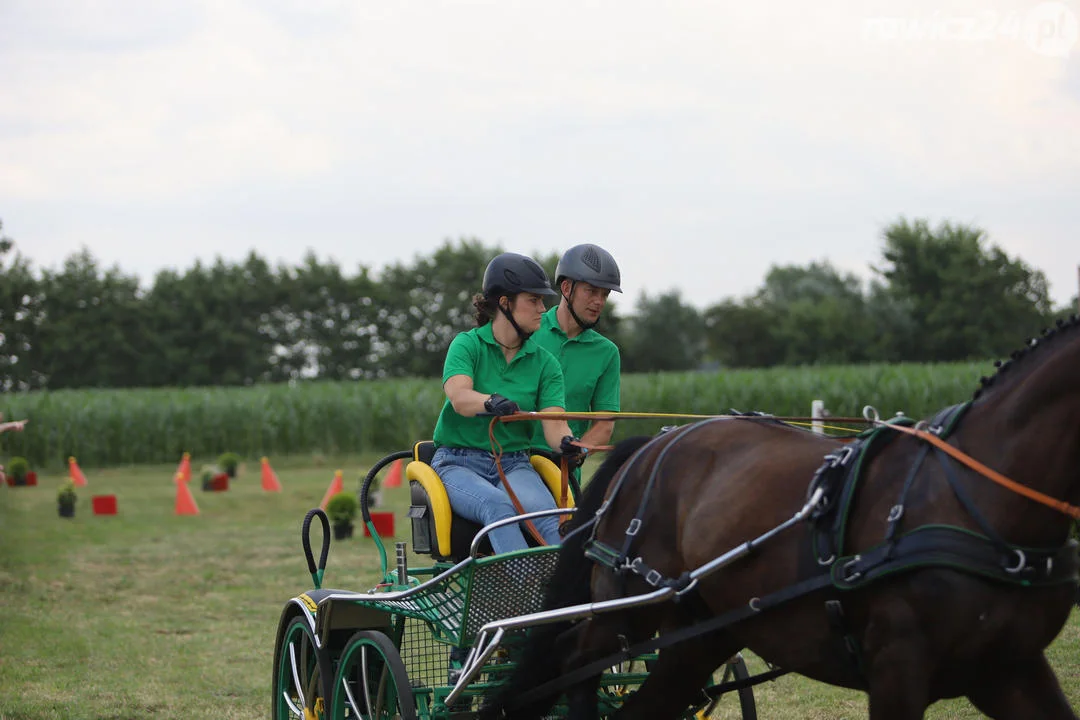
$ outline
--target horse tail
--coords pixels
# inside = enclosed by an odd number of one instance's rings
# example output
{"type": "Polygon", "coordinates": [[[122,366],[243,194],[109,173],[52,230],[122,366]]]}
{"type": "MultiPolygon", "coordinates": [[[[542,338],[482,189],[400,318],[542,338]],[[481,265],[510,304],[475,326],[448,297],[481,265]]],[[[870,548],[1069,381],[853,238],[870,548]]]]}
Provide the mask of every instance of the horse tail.
{"type": "MultiPolygon", "coordinates": [[[[561,545],[557,563],[545,595],[543,609],[547,610],[587,603],[591,598],[592,561],[584,556],[585,544],[590,534],[582,527],[593,520],[603,503],[612,481],[620,467],[653,437],[647,436],[634,436],[618,443],[591,478],[579,499],[577,510],[565,527],[566,538],[561,545]]],[[[506,715],[505,708],[515,698],[531,688],[555,678],[561,671],[561,662],[556,650],[558,638],[572,625],[565,622],[538,626],[529,630],[525,647],[513,673],[490,703],[483,708],[480,717],[484,720],[503,717],[525,718],[538,717],[548,710],[558,697],[552,696],[506,715]]]]}

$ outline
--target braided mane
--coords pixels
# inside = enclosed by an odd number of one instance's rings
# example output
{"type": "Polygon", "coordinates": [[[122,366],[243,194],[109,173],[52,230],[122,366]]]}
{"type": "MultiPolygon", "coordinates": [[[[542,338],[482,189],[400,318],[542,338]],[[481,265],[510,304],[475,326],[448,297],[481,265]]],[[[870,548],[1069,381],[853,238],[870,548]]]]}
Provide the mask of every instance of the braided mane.
{"type": "Polygon", "coordinates": [[[1066,320],[1058,319],[1054,327],[1043,329],[1041,337],[1030,338],[1021,349],[1013,352],[1008,360],[1003,361],[999,360],[994,363],[997,370],[993,375],[980,377],[980,387],[974,392],[972,400],[976,399],[995,384],[999,378],[1023,360],[1049,344],[1055,339],[1080,327],[1080,316],[1074,314],[1066,320]]]}

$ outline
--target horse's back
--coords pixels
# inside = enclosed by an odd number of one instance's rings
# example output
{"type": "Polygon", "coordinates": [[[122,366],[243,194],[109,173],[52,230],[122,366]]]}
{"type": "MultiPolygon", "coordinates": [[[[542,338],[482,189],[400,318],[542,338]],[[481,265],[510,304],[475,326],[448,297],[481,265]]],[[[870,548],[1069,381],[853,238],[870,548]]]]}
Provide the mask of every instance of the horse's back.
{"type": "Polygon", "coordinates": [[[698,437],[686,436],[686,448],[680,447],[680,457],[686,454],[695,469],[686,472],[695,479],[678,497],[680,513],[685,513],[687,530],[696,533],[702,528],[710,528],[705,542],[692,543],[699,551],[688,553],[688,560],[709,561],[718,548],[730,547],[749,540],[787,520],[804,504],[808,486],[816,469],[822,464],[824,456],[841,445],[837,440],[778,423],[733,420],[717,424],[698,437]]]}

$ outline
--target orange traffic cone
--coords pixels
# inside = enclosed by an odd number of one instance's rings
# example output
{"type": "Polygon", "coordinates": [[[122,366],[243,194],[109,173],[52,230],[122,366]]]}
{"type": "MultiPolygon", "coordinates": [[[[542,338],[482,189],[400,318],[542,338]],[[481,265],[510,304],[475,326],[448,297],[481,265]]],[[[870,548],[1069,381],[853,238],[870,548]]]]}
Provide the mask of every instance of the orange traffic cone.
{"type": "Polygon", "coordinates": [[[184,481],[183,476],[178,471],[174,479],[177,487],[177,491],[175,505],[175,515],[199,515],[199,510],[197,504],[188,483],[184,481]]]}
{"type": "Polygon", "coordinates": [[[336,494],[344,491],[343,477],[343,473],[340,469],[335,472],[334,477],[323,498],[320,504],[320,508],[325,511],[331,497],[336,494]]]}
{"type": "Polygon", "coordinates": [[[276,475],[270,465],[267,457],[261,457],[261,468],[262,490],[269,492],[280,492],[282,487],[276,475]]]}
{"type": "Polygon", "coordinates": [[[402,473],[403,461],[399,459],[392,464],[387,476],[383,482],[383,487],[388,488],[393,488],[400,487],[402,482],[402,473]]]}
{"type": "Polygon", "coordinates": [[[78,465],[74,456],[70,456],[69,459],[69,475],[74,484],[78,487],[83,487],[88,484],[86,479],[78,465]]]}
{"type": "Polygon", "coordinates": [[[191,478],[191,472],[190,453],[184,452],[180,463],[176,472],[182,477],[184,482],[190,482],[191,478]]]}

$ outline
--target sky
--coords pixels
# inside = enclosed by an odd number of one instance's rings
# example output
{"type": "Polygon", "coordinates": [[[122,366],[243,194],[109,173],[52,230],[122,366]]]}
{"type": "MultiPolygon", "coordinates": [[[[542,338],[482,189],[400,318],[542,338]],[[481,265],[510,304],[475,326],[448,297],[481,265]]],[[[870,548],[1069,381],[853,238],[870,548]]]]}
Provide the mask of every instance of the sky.
{"type": "Polygon", "coordinates": [[[452,238],[473,237],[519,252],[552,252],[583,242],[597,243],[616,255],[628,300],[677,288],[699,308],[756,291],[771,266],[824,260],[868,279],[881,260],[882,229],[900,216],[978,225],[1006,252],[1045,272],[1057,305],[1076,295],[1080,252],[1080,2],[985,1],[774,0],[766,3],[663,0],[445,2],[412,0],[0,0],[0,216],[5,232],[37,267],[54,267],[85,245],[100,261],[150,281],[157,270],[258,254],[275,263],[298,264],[308,250],[351,271],[413,260],[452,238]]]}

